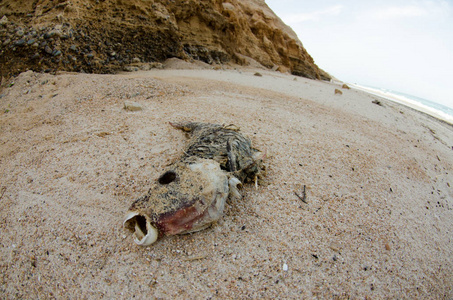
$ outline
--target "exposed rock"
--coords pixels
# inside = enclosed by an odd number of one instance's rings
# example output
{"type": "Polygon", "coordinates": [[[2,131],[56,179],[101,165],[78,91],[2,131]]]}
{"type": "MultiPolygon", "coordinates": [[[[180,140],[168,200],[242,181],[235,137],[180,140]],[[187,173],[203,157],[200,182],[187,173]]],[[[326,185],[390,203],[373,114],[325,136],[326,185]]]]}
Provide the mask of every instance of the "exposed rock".
{"type": "Polygon", "coordinates": [[[6,26],[8,23],[8,18],[5,16],[3,16],[0,20],[0,26],[6,26]]]}
{"type": "Polygon", "coordinates": [[[344,89],[350,89],[350,88],[347,84],[343,84],[342,87],[344,89]]]}
{"type": "Polygon", "coordinates": [[[129,101],[125,101],[124,104],[124,109],[130,111],[139,111],[143,110],[143,108],[141,104],[135,102],[129,101]]]}
{"type": "Polygon", "coordinates": [[[341,90],[337,89],[335,89],[335,94],[342,95],[343,94],[341,90]]]}
{"type": "MultiPolygon", "coordinates": [[[[173,57],[188,60],[199,60],[209,64],[219,64],[232,63],[247,65],[254,61],[267,68],[315,79],[330,80],[330,75],[318,68],[293,31],[276,16],[263,0],[231,0],[226,3],[220,0],[200,1],[202,0],[146,1],[137,0],[67,1],[57,4],[50,0],[35,1],[29,0],[5,0],[0,2],[1,25],[5,26],[9,23],[21,29],[24,35],[34,32],[37,40],[48,42],[40,48],[45,51],[46,46],[62,52],[56,55],[43,56],[39,61],[23,59],[34,55],[35,50],[26,43],[19,48],[13,47],[21,37],[16,36],[10,45],[0,49],[0,75],[13,75],[28,69],[37,71],[48,70],[61,70],[107,73],[123,70],[125,66],[139,61],[143,63],[160,62],[173,57]],[[90,52],[94,57],[86,57],[90,52]]],[[[9,37],[6,30],[1,30],[0,35],[1,40],[5,40],[9,37]]]]}
{"type": "Polygon", "coordinates": [[[19,39],[21,40],[17,40],[14,44],[14,45],[19,46],[23,46],[25,44],[25,40],[23,39],[19,39]]]}
{"type": "Polygon", "coordinates": [[[380,106],[383,106],[382,102],[376,99],[372,101],[372,103],[380,106]]]}

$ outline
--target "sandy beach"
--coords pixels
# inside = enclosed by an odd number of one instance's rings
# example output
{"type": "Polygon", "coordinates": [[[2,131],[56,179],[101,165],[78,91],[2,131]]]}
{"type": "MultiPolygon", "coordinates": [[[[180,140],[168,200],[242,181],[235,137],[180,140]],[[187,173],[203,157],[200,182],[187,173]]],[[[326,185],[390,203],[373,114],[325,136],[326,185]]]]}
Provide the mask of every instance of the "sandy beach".
{"type": "Polygon", "coordinates": [[[0,228],[0,296],[5,299],[142,299],[146,298],[165,299],[311,299],[449,299],[453,298],[453,127],[414,110],[362,91],[342,88],[340,84],[312,80],[260,69],[235,68],[215,70],[195,65],[190,69],[180,69],[174,68],[107,75],[64,73],[56,75],[27,72],[21,74],[0,91],[0,228]],[[150,247],[139,247],[122,227],[123,218],[132,202],[145,193],[166,166],[180,157],[187,140],[184,133],[171,127],[169,121],[194,121],[237,125],[252,141],[256,148],[266,150],[267,177],[261,186],[245,185],[241,192],[244,199],[229,199],[223,218],[210,228],[193,234],[165,237],[150,247]],[[141,111],[124,110],[124,101],[133,101],[143,106],[141,111]],[[299,198],[305,186],[306,204],[299,198]]]}

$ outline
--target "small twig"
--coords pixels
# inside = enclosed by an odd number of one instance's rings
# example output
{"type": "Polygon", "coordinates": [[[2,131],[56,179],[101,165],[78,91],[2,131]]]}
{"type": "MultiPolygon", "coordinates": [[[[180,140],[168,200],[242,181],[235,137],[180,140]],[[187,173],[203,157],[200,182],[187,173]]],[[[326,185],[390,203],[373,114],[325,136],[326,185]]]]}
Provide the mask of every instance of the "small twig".
{"type": "Polygon", "coordinates": [[[199,255],[197,255],[188,257],[181,259],[184,261],[190,261],[199,260],[207,258],[207,255],[203,254],[199,255]]]}
{"type": "Polygon", "coordinates": [[[6,187],[2,187],[0,191],[1,195],[0,196],[0,201],[2,199],[4,194],[5,194],[7,188],[6,187]]]}
{"type": "Polygon", "coordinates": [[[308,204],[308,202],[306,200],[307,196],[306,198],[306,185],[304,185],[303,189],[302,196],[301,196],[294,191],[294,193],[300,200],[306,204],[308,204]]]}

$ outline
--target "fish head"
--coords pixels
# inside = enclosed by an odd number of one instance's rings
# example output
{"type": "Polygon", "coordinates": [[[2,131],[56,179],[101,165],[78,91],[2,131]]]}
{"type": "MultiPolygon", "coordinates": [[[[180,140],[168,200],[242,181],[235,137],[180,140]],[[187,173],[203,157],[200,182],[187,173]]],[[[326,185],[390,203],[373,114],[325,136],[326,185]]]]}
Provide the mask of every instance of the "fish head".
{"type": "Polygon", "coordinates": [[[230,194],[237,195],[237,187],[241,184],[239,180],[230,177],[227,172],[221,169],[219,163],[211,159],[204,159],[196,157],[188,157],[170,166],[152,185],[147,194],[136,200],[130,207],[123,224],[124,228],[133,234],[135,243],[142,246],[148,246],[154,243],[160,236],[187,233],[204,229],[217,220],[222,216],[226,200],[230,194]]]}

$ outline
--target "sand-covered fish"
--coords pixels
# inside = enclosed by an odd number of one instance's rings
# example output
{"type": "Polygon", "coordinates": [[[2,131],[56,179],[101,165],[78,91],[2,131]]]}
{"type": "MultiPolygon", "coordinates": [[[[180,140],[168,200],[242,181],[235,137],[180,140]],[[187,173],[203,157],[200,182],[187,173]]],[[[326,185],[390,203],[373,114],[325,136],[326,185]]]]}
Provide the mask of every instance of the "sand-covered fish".
{"type": "Polygon", "coordinates": [[[135,241],[138,245],[147,246],[155,242],[160,236],[194,232],[205,229],[222,216],[226,200],[229,196],[241,198],[238,189],[244,182],[255,182],[264,175],[264,167],[262,161],[264,154],[252,147],[250,139],[239,133],[239,128],[233,125],[226,126],[215,124],[190,122],[186,123],[169,124],[190,134],[190,140],[181,159],[170,165],[158,178],[153,184],[146,195],[139,198],[131,205],[124,222],[124,227],[132,233],[135,241]]]}

